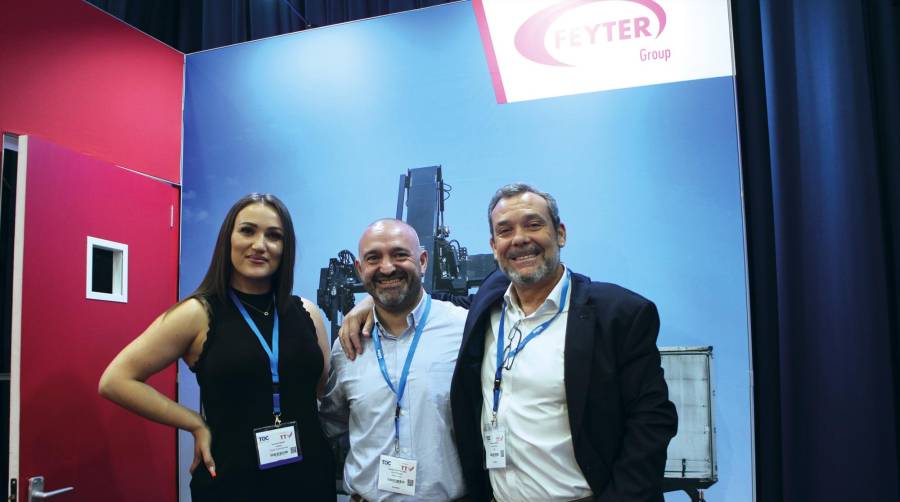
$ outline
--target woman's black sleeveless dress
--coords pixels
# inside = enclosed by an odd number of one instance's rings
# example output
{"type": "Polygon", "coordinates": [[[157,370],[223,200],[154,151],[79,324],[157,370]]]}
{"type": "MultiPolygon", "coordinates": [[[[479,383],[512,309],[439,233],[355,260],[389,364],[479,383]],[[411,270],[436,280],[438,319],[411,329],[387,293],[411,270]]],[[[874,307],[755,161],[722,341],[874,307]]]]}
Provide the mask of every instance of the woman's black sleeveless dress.
{"type": "MultiPolygon", "coordinates": [[[[296,421],[302,461],[263,470],[259,470],[253,429],[273,425],[271,373],[267,354],[230,298],[210,298],[211,315],[209,332],[201,355],[194,367],[200,389],[206,420],[212,434],[212,454],[215,461],[217,477],[213,479],[201,463],[195,470],[191,482],[192,501],[196,502],[217,501],[335,501],[335,483],[333,456],[321,430],[317,412],[316,389],[323,367],[323,356],[317,342],[314,324],[298,298],[294,297],[287,311],[279,313],[279,364],[282,422],[296,421]]],[[[241,300],[256,307],[244,307],[271,347],[273,315],[265,316],[256,309],[265,310],[272,302],[272,295],[252,295],[237,293],[241,300]]]]}

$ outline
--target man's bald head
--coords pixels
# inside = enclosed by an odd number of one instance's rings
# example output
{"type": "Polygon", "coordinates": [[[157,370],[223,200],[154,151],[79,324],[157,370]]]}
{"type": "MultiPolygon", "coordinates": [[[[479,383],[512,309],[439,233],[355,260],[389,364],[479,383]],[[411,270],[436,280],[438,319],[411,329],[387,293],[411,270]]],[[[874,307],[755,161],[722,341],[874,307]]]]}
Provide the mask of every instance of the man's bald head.
{"type": "Polygon", "coordinates": [[[369,225],[360,238],[356,264],[358,272],[367,290],[373,296],[376,306],[393,313],[406,314],[413,309],[421,297],[422,287],[421,278],[427,268],[427,253],[421,249],[416,231],[405,222],[394,219],[380,219],[369,225]]]}
{"type": "Polygon", "coordinates": [[[383,218],[373,222],[367,226],[360,239],[358,247],[359,256],[363,256],[364,252],[363,248],[366,240],[375,237],[388,235],[409,240],[410,249],[420,250],[420,243],[417,233],[414,228],[401,220],[390,218],[383,218]]]}

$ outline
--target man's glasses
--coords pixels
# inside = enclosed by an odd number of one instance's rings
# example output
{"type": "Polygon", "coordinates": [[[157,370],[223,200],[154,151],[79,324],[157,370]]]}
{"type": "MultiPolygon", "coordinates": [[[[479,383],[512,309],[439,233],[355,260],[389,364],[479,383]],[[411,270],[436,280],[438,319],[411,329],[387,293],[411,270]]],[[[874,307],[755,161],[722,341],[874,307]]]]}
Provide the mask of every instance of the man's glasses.
{"type": "Polygon", "coordinates": [[[504,367],[505,370],[511,370],[515,360],[517,353],[515,350],[522,341],[523,335],[520,327],[521,319],[514,324],[507,335],[507,343],[505,347],[503,355],[504,367]]]}

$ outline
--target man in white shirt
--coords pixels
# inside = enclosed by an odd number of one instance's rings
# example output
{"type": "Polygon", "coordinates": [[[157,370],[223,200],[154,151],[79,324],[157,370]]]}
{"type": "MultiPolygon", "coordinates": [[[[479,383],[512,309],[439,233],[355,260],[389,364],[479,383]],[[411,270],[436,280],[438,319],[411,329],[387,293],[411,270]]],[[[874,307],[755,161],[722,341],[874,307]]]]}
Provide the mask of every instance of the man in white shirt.
{"type": "Polygon", "coordinates": [[[320,411],[326,435],[335,437],[349,430],[350,448],[344,467],[344,485],[353,500],[382,501],[422,500],[454,500],[466,495],[459,460],[453,439],[449,401],[450,384],[461,340],[467,310],[432,298],[423,290],[421,278],[427,267],[427,253],[421,249],[415,229],[400,220],[384,219],[371,224],[360,239],[356,268],[375,304],[372,312],[376,321],[373,337],[364,341],[365,353],[354,361],[349,361],[341,350],[333,350],[331,371],[320,411]]]}

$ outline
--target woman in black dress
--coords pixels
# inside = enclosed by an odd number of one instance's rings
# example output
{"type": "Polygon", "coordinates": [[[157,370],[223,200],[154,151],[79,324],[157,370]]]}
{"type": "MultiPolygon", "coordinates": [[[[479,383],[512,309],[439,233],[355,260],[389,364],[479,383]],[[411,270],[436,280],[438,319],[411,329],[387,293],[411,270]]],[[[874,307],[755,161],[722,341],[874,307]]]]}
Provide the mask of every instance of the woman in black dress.
{"type": "Polygon", "coordinates": [[[146,418],[192,432],[195,441],[191,488],[194,502],[213,501],[292,500],[335,501],[333,457],[318,422],[316,397],[328,375],[329,347],[322,318],[315,304],[292,295],[295,237],[290,215],[281,201],[272,195],[251,194],[236,202],[222,223],[209,269],[198,289],[159,317],[109,364],[100,381],[101,395],[146,418]],[[202,416],[168,399],[143,382],[181,357],[197,375],[204,412],[202,416]]]}

